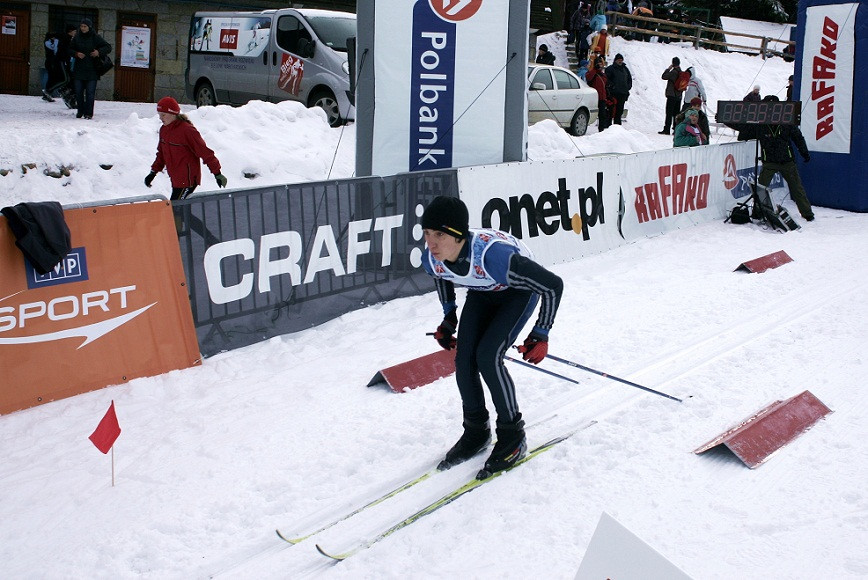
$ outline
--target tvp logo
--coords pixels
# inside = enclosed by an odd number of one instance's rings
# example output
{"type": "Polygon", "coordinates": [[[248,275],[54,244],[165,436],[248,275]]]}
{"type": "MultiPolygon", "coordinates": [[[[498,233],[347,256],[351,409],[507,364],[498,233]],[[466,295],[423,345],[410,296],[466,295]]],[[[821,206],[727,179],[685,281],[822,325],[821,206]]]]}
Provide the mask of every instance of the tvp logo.
{"type": "Polygon", "coordinates": [[[53,270],[45,274],[41,274],[25,259],[25,264],[28,289],[32,289],[88,280],[87,261],[85,247],[72,249],[53,270]]]}

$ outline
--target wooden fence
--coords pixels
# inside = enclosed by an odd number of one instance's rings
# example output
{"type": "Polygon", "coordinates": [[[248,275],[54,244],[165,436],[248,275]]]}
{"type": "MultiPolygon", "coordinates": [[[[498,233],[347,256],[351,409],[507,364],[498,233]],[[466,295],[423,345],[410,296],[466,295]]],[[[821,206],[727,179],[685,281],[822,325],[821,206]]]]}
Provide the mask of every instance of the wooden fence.
{"type": "Polygon", "coordinates": [[[607,15],[612,23],[609,27],[609,34],[620,36],[648,37],[655,36],[666,38],[680,42],[689,41],[697,48],[702,47],[760,54],[763,58],[778,56],[791,60],[794,54],[787,51],[796,48],[793,41],[736,32],[732,32],[699,24],[683,23],[650,17],[608,11],[607,15]],[[723,42],[724,35],[761,40],[761,47],[723,42]]]}

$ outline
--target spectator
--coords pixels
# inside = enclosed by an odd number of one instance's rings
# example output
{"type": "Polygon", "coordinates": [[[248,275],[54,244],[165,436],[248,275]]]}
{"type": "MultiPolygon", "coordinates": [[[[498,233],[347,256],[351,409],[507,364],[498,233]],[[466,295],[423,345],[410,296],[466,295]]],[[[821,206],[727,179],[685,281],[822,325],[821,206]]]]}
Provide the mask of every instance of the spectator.
{"type": "Polygon", "coordinates": [[[537,64],[554,65],[555,63],[555,57],[548,49],[547,44],[541,44],[538,49],[538,53],[535,61],[537,64]]]}
{"type": "MultiPolygon", "coordinates": [[[[768,186],[776,173],[780,173],[788,185],[791,197],[796,204],[801,215],[806,221],[814,221],[814,216],[810,202],[801,180],[795,160],[793,145],[794,143],[806,163],[810,161],[810,154],[805,140],[797,125],[761,125],[759,139],[762,150],[761,158],[762,166],[757,182],[763,186],[768,186]]],[[[774,102],[779,101],[778,97],[774,95],[768,95],[762,100],[774,102]]]]}
{"type": "Polygon", "coordinates": [[[40,71],[40,76],[42,95],[42,99],[48,102],[54,101],[48,88],[54,85],[58,77],[59,57],[58,58],[59,40],[59,36],[55,33],[46,33],[44,40],[44,49],[45,53],[44,66],[40,71]]]}
{"type": "Polygon", "coordinates": [[[596,13],[590,20],[590,25],[593,32],[598,32],[606,27],[606,18],[602,9],[598,9],[596,13]]]}
{"type": "Polygon", "coordinates": [[[675,116],[679,113],[681,106],[681,95],[683,91],[677,90],[676,81],[681,72],[679,57],[673,57],[670,66],[662,73],[661,78],[667,81],[665,90],[666,102],[666,113],[664,129],[658,134],[669,135],[675,116]]]}
{"type": "Polygon", "coordinates": [[[570,2],[565,9],[565,18],[564,27],[569,32],[565,43],[570,44],[576,42],[576,35],[578,31],[580,23],[582,2],[570,2]]]}
{"type": "Polygon", "coordinates": [[[792,101],[793,94],[794,80],[794,75],[790,75],[788,79],[787,87],[786,92],[787,101],[792,101]]]}
{"type": "Polygon", "coordinates": [[[710,139],[710,126],[708,117],[702,109],[703,103],[699,97],[694,97],[690,103],[686,104],[680,113],[675,117],[675,125],[680,124],[685,120],[687,112],[690,109],[696,110],[699,116],[698,125],[703,134],[704,134],[710,139]]]}
{"type": "Polygon", "coordinates": [[[583,80],[587,81],[586,76],[589,66],[589,61],[586,59],[579,61],[579,66],[577,71],[577,75],[583,80]]]}
{"type": "Polygon", "coordinates": [[[205,143],[200,134],[185,115],[181,113],[179,104],[173,97],[164,97],[158,102],[157,111],[162,125],[160,129],[156,158],[151,167],[151,171],[143,181],[149,188],[155,176],[165,168],[169,175],[172,186],[171,200],[183,199],[192,193],[200,183],[201,171],[200,158],[214,175],[217,185],[222,188],[227,185],[227,178],[221,174],[221,166],[214,153],[205,143]]]}
{"type": "MultiPolygon", "coordinates": [[[[744,124],[740,126],[737,138],[738,141],[745,141],[758,138],[759,134],[759,126],[752,124],[744,124]]],[[[759,102],[763,99],[760,94],[760,85],[754,85],[753,90],[743,97],[743,101],[750,102],[759,102]]]]}
{"type": "Polygon", "coordinates": [[[75,90],[75,96],[78,108],[76,118],[92,119],[94,110],[94,99],[99,75],[96,70],[94,60],[104,57],[111,52],[112,46],[92,30],[93,24],[89,18],[83,18],[79,26],[79,31],[71,40],[68,49],[70,56],[74,58],[73,79],[75,90]]]}
{"type": "Polygon", "coordinates": [[[752,102],[759,102],[763,99],[760,94],[760,89],[761,89],[760,85],[755,85],[751,91],[743,98],[743,101],[752,102]]]}
{"type": "Polygon", "coordinates": [[[690,74],[690,79],[684,92],[683,96],[685,105],[689,104],[696,97],[701,98],[703,107],[707,101],[707,96],[703,84],[696,74],[694,67],[690,67],[685,71],[690,74]]]}
{"type": "Polygon", "coordinates": [[[610,46],[610,40],[608,36],[607,27],[604,25],[600,31],[592,37],[590,46],[590,50],[594,57],[601,56],[604,58],[608,58],[610,46]]]}
{"type": "Polygon", "coordinates": [[[486,384],[497,414],[496,442],[477,479],[484,479],[515,464],[525,455],[527,447],[524,426],[516,396],[514,383],[504,363],[504,357],[540,301],[539,313],[533,328],[518,350],[528,363],[539,364],[548,353],[548,336],[554,322],[563,291],[563,280],[533,260],[533,255],[523,243],[507,233],[489,229],[470,229],[468,208],[459,198],[438,196],[426,208],[421,219],[422,232],[427,246],[422,255],[422,267],[434,280],[444,317],[433,336],[444,350],[455,350],[455,372],[463,413],[463,434],[437,467],[443,471],[472,458],[486,447],[491,437],[483,380],[486,384]],[[459,322],[455,286],[467,288],[459,322]]]}
{"type": "Polygon", "coordinates": [[[592,36],[593,32],[588,18],[582,17],[576,40],[576,56],[579,61],[588,59],[590,46],[590,37],[592,36]]]}
{"type": "MultiPolygon", "coordinates": [[[[632,16],[653,17],[653,9],[649,7],[648,3],[642,0],[632,12],[632,16]]],[[[641,20],[636,20],[634,26],[638,28],[649,30],[653,30],[654,26],[652,22],[641,20]]],[[[650,40],[650,34],[639,34],[638,39],[646,42],[650,40]]]]}
{"type": "Polygon", "coordinates": [[[625,104],[628,99],[632,86],[632,76],[630,71],[624,62],[624,56],[619,53],[615,55],[614,63],[606,68],[605,72],[609,88],[608,92],[609,96],[615,100],[612,117],[612,123],[620,125],[622,116],[625,104]]]}
{"type": "Polygon", "coordinates": [[[699,111],[691,108],[686,111],[685,120],[676,127],[673,142],[674,147],[683,147],[688,146],[690,147],[707,144],[708,140],[707,134],[703,134],[698,124],[699,118],[699,111]]]}
{"type": "Polygon", "coordinates": [[[597,57],[594,62],[594,66],[587,71],[586,75],[586,79],[589,85],[597,91],[598,95],[598,131],[602,132],[611,125],[611,120],[609,108],[610,102],[607,91],[607,87],[608,83],[605,74],[604,65],[604,61],[602,57],[597,57]]]}
{"type": "MultiPolygon", "coordinates": [[[[623,2],[619,2],[616,0],[607,0],[605,8],[607,12],[620,12],[623,6],[623,2]]],[[[614,15],[607,15],[607,24],[613,24],[614,15]]]]}

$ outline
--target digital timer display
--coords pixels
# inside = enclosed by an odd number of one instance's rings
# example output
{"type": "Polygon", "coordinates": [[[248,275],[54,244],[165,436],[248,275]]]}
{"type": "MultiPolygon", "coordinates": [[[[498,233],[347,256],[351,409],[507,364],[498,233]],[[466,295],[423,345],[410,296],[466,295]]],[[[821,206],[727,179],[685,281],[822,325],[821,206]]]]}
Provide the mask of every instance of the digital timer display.
{"type": "Polygon", "coordinates": [[[749,124],[799,125],[801,114],[801,101],[762,101],[758,102],[742,101],[718,101],[716,122],[726,124],[749,124]]]}

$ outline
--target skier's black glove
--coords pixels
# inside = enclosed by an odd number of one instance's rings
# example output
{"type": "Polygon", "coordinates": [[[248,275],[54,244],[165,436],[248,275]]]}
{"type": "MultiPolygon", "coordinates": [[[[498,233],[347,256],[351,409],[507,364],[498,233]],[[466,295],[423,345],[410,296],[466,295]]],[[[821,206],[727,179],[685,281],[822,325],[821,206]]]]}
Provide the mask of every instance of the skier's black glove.
{"type": "Polygon", "coordinates": [[[451,350],[456,347],[457,341],[454,335],[457,329],[458,320],[457,315],[457,309],[453,309],[446,315],[434,334],[434,337],[442,348],[446,350],[451,350]]]}
{"type": "Polygon", "coordinates": [[[225,188],[228,182],[227,178],[221,173],[216,173],[218,174],[214,174],[216,182],[220,188],[225,188]]]}
{"type": "Polygon", "coordinates": [[[525,361],[535,364],[539,363],[546,357],[548,349],[548,337],[539,333],[532,331],[521,346],[516,349],[522,354],[525,361]]]}
{"type": "Polygon", "coordinates": [[[147,187],[151,187],[152,182],[156,176],[155,172],[151,171],[144,179],[144,183],[147,187]]]}

